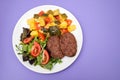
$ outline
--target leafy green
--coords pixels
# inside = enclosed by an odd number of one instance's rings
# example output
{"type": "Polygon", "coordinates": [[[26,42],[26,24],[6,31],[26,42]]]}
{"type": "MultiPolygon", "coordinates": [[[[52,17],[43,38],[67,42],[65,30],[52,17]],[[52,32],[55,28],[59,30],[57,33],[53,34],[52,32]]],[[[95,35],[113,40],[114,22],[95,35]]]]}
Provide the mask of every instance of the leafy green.
{"type": "Polygon", "coordinates": [[[16,45],[15,45],[17,49],[15,50],[19,51],[19,54],[22,53],[22,50],[20,46],[16,45]]]}
{"type": "Polygon", "coordinates": [[[16,45],[17,51],[19,51],[19,54],[23,54],[24,53],[29,54],[32,47],[32,43],[27,44],[21,43],[18,45],[16,45]]]}
{"type": "Polygon", "coordinates": [[[50,70],[53,68],[53,64],[50,60],[48,63],[49,64],[44,65],[40,65],[44,68],[50,70]]]}
{"type": "Polygon", "coordinates": [[[42,56],[41,53],[38,57],[37,55],[37,63],[35,64],[40,65],[42,61],[42,56]]]}
{"type": "Polygon", "coordinates": [[[23,28],[23,33],[21,33],[20,40],[22,41],[26,38],[30,36],[30,32],[32,32],[27,28],[23,28]]]}
{"type": "Polygon", "coordinates": [[[50,61],[45,65],[41,65],[42,67],[47,69],[50,70],[51,70],[56,63],[60,63],[58,64],[62,63],[61,59],[50,58],[50,61]]]}
{"type": "Polygon", "coordinates": [[[32,48],[33,44],[33,43],[29,43],[28,48],[28,52],[29,54],[32,48]]]}
{"type": "Polygon", "coordinates": [[[28,45],[25,45],[25,43],[22,47],[22,49],[24,52],[28,52],[28,45]]]}

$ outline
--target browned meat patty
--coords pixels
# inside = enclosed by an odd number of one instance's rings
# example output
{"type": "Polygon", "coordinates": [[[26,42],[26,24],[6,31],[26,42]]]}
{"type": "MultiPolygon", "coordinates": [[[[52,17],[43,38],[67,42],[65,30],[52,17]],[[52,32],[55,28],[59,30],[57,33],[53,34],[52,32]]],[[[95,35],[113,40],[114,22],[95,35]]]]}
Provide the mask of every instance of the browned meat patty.
{"type": "Polygon", "coordinates": [[[50,55],[54,58],[59,58],[60,59],[64,57],[64,55],[62,53],[60,46],[60,38],[57,36],[51,36],[48,40],[47,44],[47,48],[50,53],[50,55]]]}
{"type": "Polygon", "coordinates": [[[66,33],[60,36],[60,47],[62,51],[62,53],[66,56],[67,56],[71,57],[75,55],[77,50],[77,45],[76,40],[73,34],[69,32],[67,33],[66,33]]]}

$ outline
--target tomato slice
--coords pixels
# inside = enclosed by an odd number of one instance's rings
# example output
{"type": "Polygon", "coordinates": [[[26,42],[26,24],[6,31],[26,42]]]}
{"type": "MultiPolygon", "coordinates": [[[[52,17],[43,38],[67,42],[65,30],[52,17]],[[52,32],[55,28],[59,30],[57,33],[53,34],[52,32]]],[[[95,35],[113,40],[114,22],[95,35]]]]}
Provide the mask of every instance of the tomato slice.
{"type": "Polygon", "coordinates": [[[44,13],[44,11],[40,11],[39,14],[39,16],[42,16],[44,13]]]}
{"type": "Polygon", "coordinates": [[[30,36],[30,37],[24,39],[23,42],[24,43],[26,44],[30,42],[31,41],[33,41],[31,40],[35,37],[34,36],[30,36]]]}
{"type": "Polygon", "coordinates": [[[49,62],[49,58],[50,58],[48,53],[47,50],[44,50],[43,53],[43,59],[41,64],[45,65],[46,64],[49,62]]]}
{"type": "Polygon", "coordinates": [[[33,57],[37,57],[40,53],[41,49],[41,47],[38,42],[35,41],[33,47],[32,45],[31,54],[33,57]]]}
{"type": "Polygon", "coordinates": [[[66,21],[68,26],[71,25],[72,21],[73,20],[68,19],[64,20],[66,21]]]}
{"type": "Polygon", "coordinates": [[[39,32],[38,34],[39,38],[43,41],[45,40],[45,35],[44,34],[39,32]]]}

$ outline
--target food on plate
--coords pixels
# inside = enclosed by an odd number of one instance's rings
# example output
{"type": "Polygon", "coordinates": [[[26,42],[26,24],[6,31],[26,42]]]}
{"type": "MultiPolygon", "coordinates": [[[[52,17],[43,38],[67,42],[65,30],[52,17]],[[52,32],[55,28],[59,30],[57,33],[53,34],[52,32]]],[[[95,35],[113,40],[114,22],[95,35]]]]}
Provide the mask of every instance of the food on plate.
{"type": "Polygon", "coordinates": [[[23,32],[20,37],[21,42],[22,41],[26,38],[30,36],[31,31],[29,29],[25,28],[23,28],[23,32]]]}
{"type": "Polygon", "coordinates": [[[60,59],[64,57],[65,56],[72,57],[76,54],[77,48],[77,44],[75,38],[73,34],[69,32],[65,33],[63,35],[59,36],[51,36],[48,40],[47,45],[47,49],[50,53],[51,56],[55,58],[60,58],[60,59]]]}
{"type": "Polygon", "coordinates": [[[59,36],[51,36],[48,40],[47,44],[47,48],[50,53],[50,55],[54,58],[60,58],[60,59],[64,57],[64,56],[61,50],[60,45],[60,40],[59,36]]]}
{"type": "Polygon", "coordinates": [[[60,36],[60,44],[62,53],[66,56],[67,56],[71,57],[75,55],[77,50],[77,45],[76,40],[73,34],[69,32],[66,33],[60,36]]]}
{"type": "Polygon", "coordinates": [[[58,35],[58,36],[62,34],[61,33],[60,29],[56,26],[52,26],[49,28],[49,32],[51,36],[58,35]]]}
{"type": "Polygon", "coordinates": [[[18,50],[20,55],[22,55],[22,58],[24,62],[28,62],[32,65],[38,65],[46,69],[51,70],[54,66],[57,63],[61,63],[64,56],[72,57],[76,54],[77,48],[77,46],[76,41],[74,36],[71,32],[75,30],[76,28],[76,27],[72,22],[72,20],[68,18],[67,14],[63,13],[60,12],[59,9],[55,9],[57,10],[50,10],[46,11],[46,12],[42,10],[38,13],[35,13],[32,18],[28,19],[27,20],[28,28],[23,27],[23,31],[20,36],[20,44],[16,46],[18,50]]]}

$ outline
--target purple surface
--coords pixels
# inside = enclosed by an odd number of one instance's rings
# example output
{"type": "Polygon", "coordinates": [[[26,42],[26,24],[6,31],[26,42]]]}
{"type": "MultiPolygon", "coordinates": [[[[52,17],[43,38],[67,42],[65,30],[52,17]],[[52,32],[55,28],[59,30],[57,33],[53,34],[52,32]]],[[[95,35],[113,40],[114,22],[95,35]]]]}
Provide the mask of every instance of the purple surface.
{"type": "Polygon", "coordinates": [[[0,55],[1,53],[0,60],[0,80],[120,80],[120,28],[120,0],[1,0],[0,3],[0,31],[1,35],[0,42],[0,55]],[[81,53],[76,61],[70,67],[65,70],[55,74],[52,74],[48,75],[36,73],[29,70],[20,63],[14,53],[12,46],[12,35],[14,27],[18,20],[25,12],[34,7],[42,5],[46,5],[47,4],[60,6],[68,10],[74,14],[80,23],[82,27],[84,39],[83,47],[81,53]]]}

